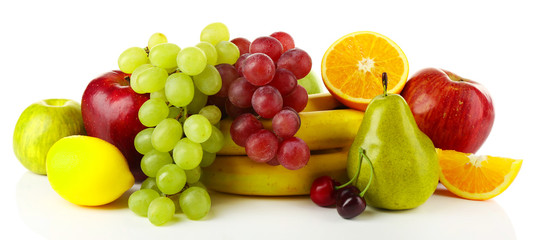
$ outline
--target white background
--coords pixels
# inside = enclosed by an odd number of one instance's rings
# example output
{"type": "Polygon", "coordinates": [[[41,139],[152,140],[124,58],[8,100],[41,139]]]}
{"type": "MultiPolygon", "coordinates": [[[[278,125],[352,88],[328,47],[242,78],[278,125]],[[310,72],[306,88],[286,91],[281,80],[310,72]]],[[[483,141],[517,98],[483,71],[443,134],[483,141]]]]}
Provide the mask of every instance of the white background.
{"type": "Polygon", "coordinates": [[[429,1],[288,1],[153,1],[52,1],[3,1],[0,5],[0,80],[2,84],[1,153],[2,213],[1,238],[95,239],[100,238],[124,239],[155,238],[278,239],[353,239],[362,236],[368,239],[383,238],[435,239],[439,238],[476,239],[536,239],[534,189],[536,168],[534,161],[534,100],[536,57],[536,8],[528,1],[451,1],[440,3],[429,1]],[[169,40],[183,47],[196,44],[202,27],[213,22],[223,22],[230,28],[231,36],[252,39],[278,31],[286,31],[294,37],[297,46],[309,52],[313,60],[313,70],[319,73],[322,54],[335,40],[353,31],[370,30],[388,36],[403,49],[410,63],[410,76],[423,67],[440,67],[481,83],[490,91],[495,105],[496,117],[492,132],[478,154],[525,159],[517,179],[503,194],[489,201],[477,202],[455,198],[442,188],[425,204],[414,210],[397,212],[381,211],[370,208],[360,217],[350,221],[341,219],[334,209],[317,208],[306,197],[286,198],[257,198],[212,194],[214,204],[211,214],[203,221],[191,221],[179,216],[165,227],[154,227],[146,219],[136,216],[125,208],[126,196],[111,205],[100,208],[82,208],[63,201],[49,186],[46,177],[29,173],[15,158],[12,148],[13,129],[20,113],[31,103],[48,98],[67,98],[79,101],[87,83],[102,73],[116,68],[117,57],[125,49],[132,46],[144,47],[149,36],[155,32],[164,32],[169,40]]]}

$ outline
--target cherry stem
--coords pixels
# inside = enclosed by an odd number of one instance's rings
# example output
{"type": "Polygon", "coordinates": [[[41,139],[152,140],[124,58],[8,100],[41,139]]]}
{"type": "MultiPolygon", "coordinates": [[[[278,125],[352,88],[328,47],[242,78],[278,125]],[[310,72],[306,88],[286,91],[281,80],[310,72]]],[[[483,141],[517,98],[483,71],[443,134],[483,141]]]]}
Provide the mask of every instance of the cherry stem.
{"type": "Polygon", "coordinates": [[[384,96],[387,96],[387,89],[388,79],[387,74],[388,73],[384,72],[382,74],[382,80],[383,92],[384,96]]]}
{"type": "Polygon", "coordinates": [[[374,175],[374,172],[371,160],[370,160],[366,154],[364,149],[361,146],[358,151],[359,157],[359,165],[357,171],[355,172],[353,177],[349,181],[344,184],[339,186],[335,186],[336,191],[337,190],[345,187],[352,183],[354,183],[358,178],[361,169],[362,163],[363,158],[364,158],[368,161],[370,168],[371,172],[368,183],[364,190],[358,195],[361,197],[363,197],[366,191],[367,191],[371,184],[373,175],[374,175]]]}
{"type": "Polygon", "coordinates": [[[370,169],[371,172],[369,176],[369,180],[366,187],[365,188],[359,195],[361,197],[363,197],[366,192],[370,186],[372,182],[373,174],[374,176],[374,171],[373,166],[371,161],[366,154],[365,155],[364,149],[360,148],[360,150],[363,154],[364,158],[368,161],[370,169]]]}

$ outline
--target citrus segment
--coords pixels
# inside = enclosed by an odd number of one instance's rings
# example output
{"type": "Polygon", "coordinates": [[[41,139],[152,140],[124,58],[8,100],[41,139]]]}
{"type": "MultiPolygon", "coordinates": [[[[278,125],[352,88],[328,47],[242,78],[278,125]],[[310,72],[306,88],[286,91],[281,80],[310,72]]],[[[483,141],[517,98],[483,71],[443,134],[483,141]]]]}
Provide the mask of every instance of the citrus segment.
{"type": "Polygon", "coordinates": [[[349,107],[364,111],[372,98],[384,92],[383,91],[381,80],[382,73],[386,72],[389,80],[387,89],[389,93],[400,93],[407,80],[409,69],[407,58],[403,52],[397,44],[388,38],[378,33],[367,31],[361,31],[348,34],[339,39],[328,48],[322,60],[321,67],[323,81],[327,89],[340,101],[349,107]]]}
{"type": "Polygon", "coordinates": [[[437,149],[440,165],[440,181],[449,191],[463,198],[475,200],[484,200],[492,198],[500,194],[508,188],[515,178],[521,167],[522,160],[499,157],[487,156],[479,156],[468,153],[463,153],[452,150],[445,150],[437,149]]]}

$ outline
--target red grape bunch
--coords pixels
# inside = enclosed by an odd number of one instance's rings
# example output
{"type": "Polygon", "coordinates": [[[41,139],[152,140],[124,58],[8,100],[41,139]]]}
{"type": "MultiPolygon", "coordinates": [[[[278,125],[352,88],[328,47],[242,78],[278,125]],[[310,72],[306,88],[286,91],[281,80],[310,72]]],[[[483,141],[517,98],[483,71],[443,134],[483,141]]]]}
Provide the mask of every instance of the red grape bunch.
{"type": "Polygon", "coordinates": [[[234,65],[220,64],[217,68],[222,78],[222,89],[215,95],[210,97],[209,101],[223,109],[230,117],[234,118],[230,131],[231,137],[237,145],[244,147],[249,158],[255,161],[272,165],[281,165],[288,169],[294,170],[299,169],[306,165],[310,156],[309,148],[303,140],[295,136],[301,125],[301,120],[299,114],[307,105],[308,95],[304,87],[297,84],[297,80],[303,78],[310,72],[312,65],[311,57],[303,50],[295,47],[293,38],[285,32],[276,32],[268,36],[257,37],[253,42],[241,37],[230,40],[240,49],[240,56],[234,65]],[[271,119],[272,129],[265,129],[260,120],[261,119],[271,119]]]}

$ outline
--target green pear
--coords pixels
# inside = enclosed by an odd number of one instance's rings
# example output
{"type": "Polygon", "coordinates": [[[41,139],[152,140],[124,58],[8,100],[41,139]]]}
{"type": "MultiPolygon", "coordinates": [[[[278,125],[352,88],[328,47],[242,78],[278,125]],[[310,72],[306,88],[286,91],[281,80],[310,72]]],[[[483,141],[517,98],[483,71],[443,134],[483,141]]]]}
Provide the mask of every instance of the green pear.
{"type": "Polygon", "coordinates": [[[393,210],[412,209],[424,203],[434,192],[437,186],[439,177],[439,166],[438,157],[432,142],[418,127],[410,109],[404,99],[399,94],[386,94],[387,77],[384,72],[384,93],[375,97],[367,107],[360,127],[348,155],[347,168],[348,175],[351,179],[360,168],[359,176],[354,185],[362,191],[368,183],[372,170],[373,174],[371,184],[364,196],[367,204],[374,207],[393,210]],[[359,162],[359,148],[363,148],[365,153],[371,161],[373,167],[366,161],[359,162]]]}

